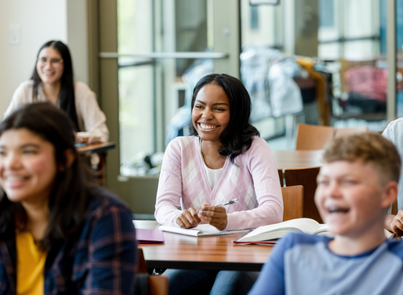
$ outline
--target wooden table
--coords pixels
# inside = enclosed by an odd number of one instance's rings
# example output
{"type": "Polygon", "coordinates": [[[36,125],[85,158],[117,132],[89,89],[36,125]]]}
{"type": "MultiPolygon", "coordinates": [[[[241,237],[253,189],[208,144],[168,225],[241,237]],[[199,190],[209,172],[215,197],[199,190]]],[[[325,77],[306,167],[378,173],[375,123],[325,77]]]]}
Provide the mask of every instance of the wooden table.
{"type": "Polygon", "coordinates": [[[295,168],[304,168],[309,167],[322,166],[321,158],[323,154],[323,150],[278,150],[276,151],[272,151],[277,167],[282,169],[295,168]]]}
{"type": "Polygon", "coordinates": [[[110,149],[111,149],[115,148],[116,144],[112,142],[110,142],[106,143],[90,144],[83,146],[81,146],[77,147],[77,151],[81,153],[88,152],[96,153],[100,152],[104,152],[110,149]]]}
{"type": "Polygon", "coordinates": [[[100,186],[105,186],[106,182],[106,171],[105,167],[106,159],[106,151],[115,148],[115,142],[109,142],[107,143],[90,144],[83,146],[77,146],[77,150],[86,160],[86,161],[94,173],[94,177],[100,186]],[[92,156],[94,153],[98,155],[98,159],[94,154],[95,160],[93,162],[92,156]]]}
{"type": "MultiPolygon", "coordinates": [[[[236,234],[208,237],[196,237],[164,232],[165,244],[138,244],[143,250],[148,269],[149,268],[159,268],[163,269],[167,268],[188,269],[221,270],[259,271],[267,260],[273,246],[253,245],[233,245],[231,241],[237,238],[241,234],[236,234]]],[[[154,221],[135,220],[135,224],[136,228],[157,228],[158,224],[154,221]]]]}

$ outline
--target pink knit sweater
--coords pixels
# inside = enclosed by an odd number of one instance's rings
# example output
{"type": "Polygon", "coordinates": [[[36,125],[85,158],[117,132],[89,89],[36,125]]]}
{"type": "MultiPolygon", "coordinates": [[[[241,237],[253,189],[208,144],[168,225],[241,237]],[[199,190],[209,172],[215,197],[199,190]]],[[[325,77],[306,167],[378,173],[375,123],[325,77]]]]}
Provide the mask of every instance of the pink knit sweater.
{"type": "Polygon", "coordinates": [[[156,219],[160,224],[178,227],[176,220],[180,213],[179,207],[186,209],[191,207],[198,208],[204,203],[214,205],[237,197],[240,201],[227,207],[228,219],[227,230],[246,229],[274,223],[281,222],[283,214],[283,202],[276,165],[270,149],[266,141],[258,137],[254,137],[252,144],[249,150],[235,158],[235,164],[231,163],[228,156],[226,160],[220,175],[213,189],[210,188],[200,149],[199,138],[195,136],[179,137],[171,141],[166,150],[164,157],[158,186],[155,215],[156,219]]]}

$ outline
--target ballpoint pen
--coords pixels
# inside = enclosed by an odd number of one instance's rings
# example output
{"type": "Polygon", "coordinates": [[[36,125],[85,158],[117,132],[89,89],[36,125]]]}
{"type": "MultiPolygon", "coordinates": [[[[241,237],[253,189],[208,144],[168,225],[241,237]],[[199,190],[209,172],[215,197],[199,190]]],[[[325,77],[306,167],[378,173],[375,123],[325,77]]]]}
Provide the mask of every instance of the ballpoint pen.
{"type": "MultiPolygon", "coordinates": [[[[228,205],[234,204],[235,203],[239,201],[239,199],[237,198],[230,200],[229,201],[225,203],[220,203],[213,206],[222,207],[228,205]]],[[[196,212],[196,214],[197,212],[198,214],[201,209],[201,207],[197,209],[196,212]]]]}
{"type": "Polygon", "coordinates": [[[220,207],[233,204],[237,202],[238,202],[238,198],[234,198],[236,199],[233,199],[225,203],[222,203],[214,205],[215,206],[220,206],[220,207]]]}

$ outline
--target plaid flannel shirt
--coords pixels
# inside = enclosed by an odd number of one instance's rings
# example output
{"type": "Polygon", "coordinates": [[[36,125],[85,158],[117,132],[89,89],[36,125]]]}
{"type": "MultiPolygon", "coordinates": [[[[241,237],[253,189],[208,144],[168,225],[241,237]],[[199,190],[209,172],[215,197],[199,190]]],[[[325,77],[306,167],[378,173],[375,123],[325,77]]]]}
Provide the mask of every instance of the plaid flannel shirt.
{"type": "MultiPolygon", "coordinates": [[[[103,197],[92,202],[86,212],[86,219],[80,231],[62,241],[53,244],[50,248],[47,255],[44,274],[44,294],[133,294],[134,286],[137,255],[137,245],[134,227],[130,210],[111,193],[103,189],[97,189],[96,193],[103,197]]],[[[17,256],[15,238],[15,229],[9,226],[5,227],[0,225],[0,294],[16,294],[16,274],[17,256]]]]}

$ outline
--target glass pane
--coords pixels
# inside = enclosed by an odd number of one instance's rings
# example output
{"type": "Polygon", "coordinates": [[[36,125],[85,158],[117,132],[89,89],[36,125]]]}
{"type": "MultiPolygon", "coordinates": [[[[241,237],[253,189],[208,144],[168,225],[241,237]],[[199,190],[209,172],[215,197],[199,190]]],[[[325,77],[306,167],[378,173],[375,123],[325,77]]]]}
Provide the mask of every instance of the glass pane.
{"type": "Polygon", "coordinates": [[[319,0],[319,21],[318,36],[319,42],[333,41],[342,38],[342,28],[340,22],[340,6],[336,5],[339,0],[319,0]]]}
{"type": "MultiPolygon", "coordinates": [[[[366,126],[371,130],[378,131],[382,130],[386,122],[386,94],[387,76],[386,53],[386,42],[382,43],[382,34],[386,32],[386,24],[382,20],[382,15],[386,10],[386,2],[374,0],[344,0],[342,1],[334,1],[334,17],[338,22],[339,37],[332,40],[320,42],[319,47],[318,57],[324,60],[329,60],[328,69],[332,72],[333,90],[330,107],[331,123],[336,128],[366,126]]],[[[319,4],[324,5],[326,1],[322,0],[319,4]]],[[[326,15],[320,15],[321,19],[326,15]]]]}
{"type": "MultiPolygon", "coordinates": [[[[276,126],[280,131],[280,138],[278,131],[271,132],[275,139],[267,138],[273,149],[295,149],[294,143],[297,123],[332,125],[337,128],[366,125],[370,130],[381,131],[386,122],[386,96],[387,74],[386,51],[386,0],[322,0],[282,1],[276,6],[263,5],[250,6],[248,0],[241,0],[242,41],[243,51],[246,55],[241,58],[241,66],[244,60],[249,61],[251,75],[243,75],[254,100],[260,100],[264,97],[271,108],[269,116],[273,117],[284,118],[284,125],[276,126]],[[295,106],[302,102],[302,113],[295,106]],[[292,95],[294,104],[288,101],[292,95]],[[297,84],[297,91],[291,91],[297,84]],[[276,77],[269,74],[276,73],[276,77]]],[[[397,16],[398,23],[402,19],[397,16]]]]}
{"type": "MultiPolygon", "coordinates": [[[[143,67],[123,67],[119,69],[119,113],[120,135],[120,150],[121,162],[125,168],[120,172],[124,175],[128,173],[128,169],[135,163],[139,163],[139,167],[143,167],[142,163],[145,156],[154,152],[154,112],[153,89],[152,85],[153,77],[153,69],[148,65],[143,67]]],[[[137,174],[131,170],[130,174],[137,174]]],[[[136,173],[142,173],[141,170],[136,173]]]]}
{"type": "Polygon", "coordinates": [[[396,0],[396,39],[397,59],[396,63],[397,69],[397,94],[396,115],[398,117],[403,117],[403,0],[396,0]]]}
{"type": "Polygon", "coordinates": [[[273,6],[269,5],[253,6],[249,5],[249,0],[243,1],[241,3],[241,33],[242,47],[250,45],[254,45],[274,47],[282,47],[283,43],[282,36],[282,15],[282,5],[273,6]]]}
{"type": "MultiPolygon", "coordinates": [[[[207,59],[171,58],[160,57],[154,58],[138,58],[128,56],[119,58],[119,110],[121,175],[132,176],[158,174],[158,170],[166,144],[174,137],[188,134],[188,126],[190,122],[190,103],[192,90],[195,84],[202,76],[213,72],[213,62],[207,59]]],[[[212,51],[212,38],[209,34],[209,28],[207,0],[195,0],[191,1],[183,0],[168,1],[156,0],[151,1],[133,0],[118,0],[118,36],[119,54],[138,54],[184,52],[199,52],[212,51]]]]}
{"type": "Polygon", "coordinates": [[[241,42],[242,46],[241,61],[241,78],[251,97],[252,102],[251,123],[259,130],[261,137],[267,139],[284,134],[284,118],[275,119],[273,113],[273,107],[271,103],[270,81],[268,77],[271,65],[280,57],[279,52],[284,48],[283,40],[282,11],[283,7],[281,5],[273,6],[271,5],[251,6],[249,0],[241,1],[241,42]]]}
{"type": "MultiPolygon", "coordinates": [[[[175,46],[177,52],[203,52],[208,50],[207,41],[207,30],[208,26],[207,21],[207,0],[190,1],[188,0],[176,0],[175,26],[176,30],[175,46]]],[[[186,70],[194,63],[195,59],[178,59],[176,62],[176,72],[177,76],[182,76],[186,70]]]]}
{"type": "MultiPolygon", "coordinates": [[[[122,56],[119,60],[119,114],[121,175],[129,175],[144,174],[144,161],[145,156],[154,152],[155,148],[155,131],[154,78],[153,74],[154,70],[154,61],[146,59],[135,59],[122,56]]],[[[118,49],[119,53],[141,53],[148,52],[153,50],[153,44],[152,35],[153,30],[152,15],[152,1],[130,0],[118,0],[118,49]]]]}

